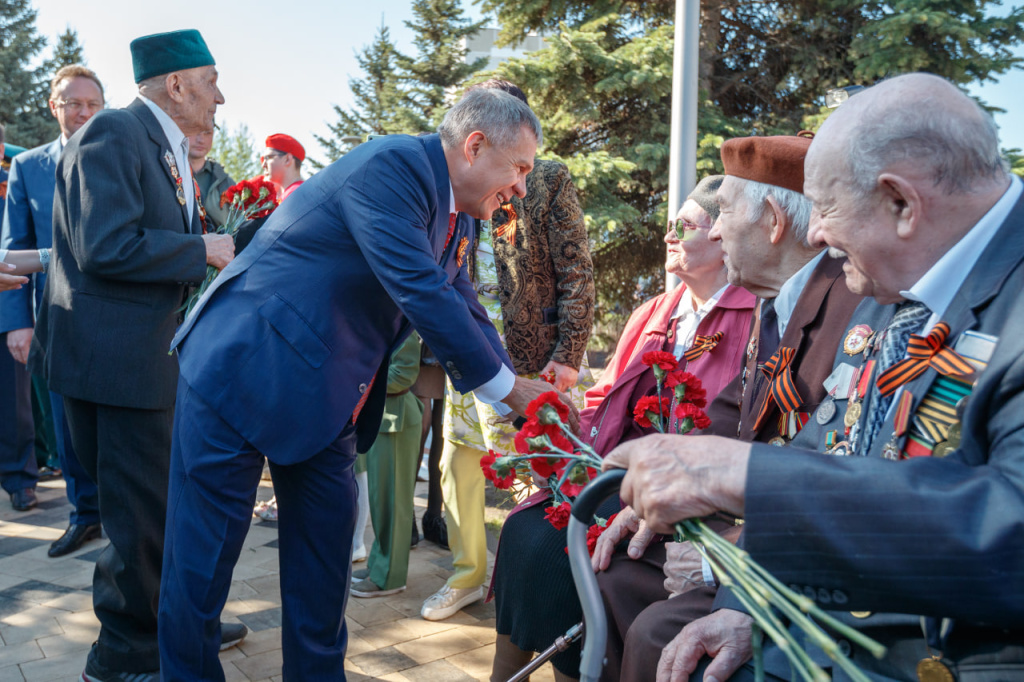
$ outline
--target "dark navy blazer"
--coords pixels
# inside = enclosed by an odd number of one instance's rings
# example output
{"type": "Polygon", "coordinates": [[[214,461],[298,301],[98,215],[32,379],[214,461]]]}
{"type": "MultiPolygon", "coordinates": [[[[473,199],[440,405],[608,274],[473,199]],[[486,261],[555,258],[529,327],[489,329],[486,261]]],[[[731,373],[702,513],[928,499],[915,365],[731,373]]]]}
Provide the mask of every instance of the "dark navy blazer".
{"type": "MultiPolygon", "coordinates": [[[[10,172],[0,247],[7,249],[32,249],[49,248],[52,243],[52,222],[56,164],[61,152],[60,139],[22,153],[12,161],[10,172]]],[[[34,327],[35,313],[41,303],[46,278],[43,272],[30,278],[30,284],[19,289],[0,293],[0,333],[34,327]]]]}
{"type": "MultiPolygon", "coordinates": [[[[468,278],[460,247],[467,253],[473,249],[472,220],[460,219],[446,249],[451,196],[448,169],[438,135],[420,137],[391,136],[366,142],[308,180],[274,212],[243,253],[224,270],[176,335],[172,345],[178,349],[182,376],[216,413],[258,450],[279,464],[301,462],[325,448],[339,435],[374,376],[386,376],[388,358],[415,327],[462,393],[479,387],[511,363],[468,278]]],[[[385,399],[386,380],[378,380],[358,421],[359,451],[366,451],[376,435],[385,399]]]]}

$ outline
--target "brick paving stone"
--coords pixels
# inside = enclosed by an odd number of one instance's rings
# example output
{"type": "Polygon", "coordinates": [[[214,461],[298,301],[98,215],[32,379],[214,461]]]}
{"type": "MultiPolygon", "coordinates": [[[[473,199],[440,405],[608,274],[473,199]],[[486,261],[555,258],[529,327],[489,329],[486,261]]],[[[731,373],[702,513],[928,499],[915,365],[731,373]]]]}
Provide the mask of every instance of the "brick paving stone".
{"type": "Polygon", "coordinates": [[[43,659],[21,664],[21,671],[27,682],[46,682],[75,680],[79,678],[84,668],[87,654],[83,652],[73,652],[50,658],[43,659]]]}
{"type": "Polygon", "coordinates": [[[45,658],[44,653],[34,640],[8,646],[0,647],[0,667],[16,665],[45,658]]]}
{"type": "Polygon", "coordinates": [[[377,677],[390,673],[397,672],[417,666],[417,662],[400,651],[395,647],[387,647],[347,659],[355,666],[365,674],[373,677],[377,677]]]}
{"type": "Polygon", "coordinates": [[[461,669],[444,660],[438,660],[430,663],[402,671],[402,675],[412,682],[476,682],[477,677],[469,675],[461,669]]]}
{"type": "Polygon", "coordinates": [[[395,645],[395,648],[415,661],[419,664],[424,664],[469,650],[480,647],[480,643],[475,639],[461,632],[458,628],[450,630],[395,645]]]}

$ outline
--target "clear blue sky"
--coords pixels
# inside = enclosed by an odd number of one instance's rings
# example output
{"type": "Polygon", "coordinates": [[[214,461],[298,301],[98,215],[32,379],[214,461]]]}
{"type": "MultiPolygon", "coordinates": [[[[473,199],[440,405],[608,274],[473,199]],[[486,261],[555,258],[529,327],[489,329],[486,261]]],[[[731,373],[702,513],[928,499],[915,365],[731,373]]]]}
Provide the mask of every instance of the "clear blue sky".
{"type": "MultiPolygon", "coordinates": [[[[281,131],[297,138],[312,156],[323,158],[313,134],[327,134],[327,123],[335,120],[331,105],[350,106],[349,78],[361,76],[354,54],[370,42],[382,21],[388,25],[400,50],[412,53],[412,33],[401,23],[411,17],[411,0],[378,0],[364,3],[317,0],[223,2],[218,0],[180,0],[163,3],[116,0],[85,2],[78,0],[34,0],[38,30],[52,42],[68,25],[77,31],[88,62],[104,82],[111,106],[125,106],[135,95],[128,43],[140,35],[183,28],[199,28],[218,62],[226,102],[217,117],[231,126],[246,122],[260,145],[267,135],[281,131]]],[[[1024,148],[1024,126],[1015,123],[1024,109],[1024,71],[1013,71],[996,84],[972,89],[982,99],[1011,113],[998,116],[1004,146],[1024,148]]],[[[479,8],[466,0],[463,5],[473,18],[480,17],[479,8]]],[[[1006,1],[1003,12],[1024,0],[1006,1]]]]}

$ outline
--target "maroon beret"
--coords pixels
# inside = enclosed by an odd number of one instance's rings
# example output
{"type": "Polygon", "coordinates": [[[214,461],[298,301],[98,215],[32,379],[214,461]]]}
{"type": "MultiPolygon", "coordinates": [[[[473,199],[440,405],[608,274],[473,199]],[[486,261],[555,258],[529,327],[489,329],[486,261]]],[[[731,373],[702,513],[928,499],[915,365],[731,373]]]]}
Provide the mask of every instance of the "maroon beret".
{"type": "Polygon", "coordinates": [[[814,134],[807,131],[802,131],[796,136],[759,136],[729,139],[721,145],[721,155],[726,175],[776,186],[802,193],[804,180],[804,160],[814,134]]]}
{"type": "Polygon", "coordinates": [[[265,143],[266,147],[292,155],[300,161],[304,161],[305,157],[305,152],[303,146],[296,140],[292,137],[284,134],[274,134],[267,137],[265,143]]]}

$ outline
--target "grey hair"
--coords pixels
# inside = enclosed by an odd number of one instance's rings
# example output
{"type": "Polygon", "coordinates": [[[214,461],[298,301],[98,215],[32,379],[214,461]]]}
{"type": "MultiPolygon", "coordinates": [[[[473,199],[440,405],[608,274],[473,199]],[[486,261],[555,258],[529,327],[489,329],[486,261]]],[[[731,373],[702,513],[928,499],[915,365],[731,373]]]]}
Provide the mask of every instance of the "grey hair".
{"type": "Polygon", "coordinates": [[[447,112],[437,130],[445,147],[454,148],[464,142],[473,131],[481,131],[495,147],[505,149],[513,146],[518,140],[522,126],[529,128],[535,136],[539,148],[544,141],[540,122],[532,110],[524,103],[512,95],[497,88],[472,88],[447,112]]]}
{"type": "Polygon", "coordinates": [[[811,202],[802,194],[792,190],[751,180],[744,179],[743,194],[747,203],[747,219],[752,222],[760,220],[764,213],[768,197],[774,198],[791,222],[795,236],[803,246],[809,246],[807,241],[811,211],[811,202]]]}
{"type": "Polygon", "coordinates": [[[949,97],[941,98],[937,94],[914,98],[914,106],[899,106],[898,102],[878,107],[863,107],[858,120],[845,141],[845,153],[850,171],[850,182],[855,193],[862,198],[869,196],[876,188],[878,176],[893,164],[911,160],[915,165],[930,169],[934,186],[952,194],[967,194],[980,181],[1006,177],[1009,167],[1000,155],[998,129],[993,118],[972,99],[963,96],[967,110],[949,107],[949,97]]]}

